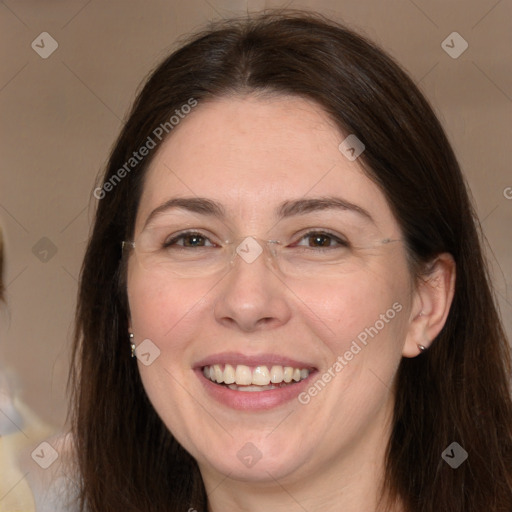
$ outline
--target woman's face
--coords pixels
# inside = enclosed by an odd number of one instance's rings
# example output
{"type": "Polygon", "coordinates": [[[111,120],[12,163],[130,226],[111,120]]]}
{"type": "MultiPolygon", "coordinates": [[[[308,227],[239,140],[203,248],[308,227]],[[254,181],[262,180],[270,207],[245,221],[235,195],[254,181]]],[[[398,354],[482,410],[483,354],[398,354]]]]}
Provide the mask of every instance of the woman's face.
{"type": "Polygon", "coordinates": [[[201,104],[175,128],[148,169],[135,226],[136,250],[131,253],[128,268],[128,297],[140,371],[146,392],[165,425],[198,462],[203,475],[224,475],[248,481],[288,480],[318,474],[319,468],[333,467],[343,461],[369,461],[384,450],[393,406],[393,380],[401,357],[413,309],[414,289],[399,228],[380,189],[364,175],[348,147],[342,152],[338,146],[349,134],[341,135],[318,105],[303,99],[283,96],[274,98],[232,97],[201,104]],[[185,229],[195,233],[176,238],[185,229]],[[260,240],[279,240],[268,246],[260,240]]]}

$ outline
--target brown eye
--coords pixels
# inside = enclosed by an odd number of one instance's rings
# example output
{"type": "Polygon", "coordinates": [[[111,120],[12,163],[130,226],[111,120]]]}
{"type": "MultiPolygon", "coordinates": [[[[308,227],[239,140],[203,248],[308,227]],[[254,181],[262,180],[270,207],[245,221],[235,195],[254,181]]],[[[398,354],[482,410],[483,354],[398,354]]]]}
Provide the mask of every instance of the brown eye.
{"type": "Polygon", "coordinates": [[[309,238],[310,244],[314,246],[326,247],[330,246],[331,238],[330,236],[322,234],[318,234],[314,235],[310,235],[309,238]]]}
{"type": "Polygon", "coordinates": [[[311,231],[313,232],[306,233],[300,240],[297,246],[305,246],[309,248],[331,248],[333,249],[341,247],[346,247],[349,245],[348,242],[331,233],[325,232],[311,231]],[[300,243],[305,240],[306,244],[300,243]]]}
{"type": "Polygon", "coordinates": [[[205,247],[207,240],[209,243],[209,239],[200,233],[192,232],[188,233],[182,233],[168,240],[164,243],[164,247],[167,248],[174,246],[178,246],[188,248],[205,247]]]}
{"type": "Polygon", "coordinates": [[[191,247],[204,246],[205,242],[205,238],[200,235],[194,234],[189,234],[191,235],[186,235],[182,237],[184,241],[183,245],[187,247],[191,247]]]}

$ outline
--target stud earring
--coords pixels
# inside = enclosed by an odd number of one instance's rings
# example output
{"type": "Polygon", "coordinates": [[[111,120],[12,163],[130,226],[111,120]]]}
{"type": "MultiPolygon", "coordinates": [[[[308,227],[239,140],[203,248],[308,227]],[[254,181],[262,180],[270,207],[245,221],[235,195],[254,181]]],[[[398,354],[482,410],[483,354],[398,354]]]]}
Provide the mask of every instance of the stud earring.
{"type": "Polygon", "coordinates": [[[131,356],[133,359],[136,355],[135,353],[136,347],[136,346],[133,340],[134,339],[134,335],[133,333],[129,333],[130,342],[131,350],[131,356]]]}

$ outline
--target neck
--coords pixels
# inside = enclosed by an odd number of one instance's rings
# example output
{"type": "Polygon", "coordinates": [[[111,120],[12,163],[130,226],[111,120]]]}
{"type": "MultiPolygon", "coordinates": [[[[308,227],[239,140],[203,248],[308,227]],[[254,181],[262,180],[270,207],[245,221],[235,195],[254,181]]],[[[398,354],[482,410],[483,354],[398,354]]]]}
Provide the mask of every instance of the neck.
{"type": "MultiPolygon", "coordinates": [[[[237,510],[247,512],[260,512],[270,510],[274,512],[306,511],[339,512],[357,512],[363,511],[381,512],[385,510],[379,503],[381,486],[384,480],[384,466],[385,454],[391,430],[392,404],[387,404],[368,428],[344,447],[320,464],[310,464],[280,480],[272,478],[271,473],[266,481],[250,482],[237,480],[202,468],[202,474],[209,500],[209,512],[223,512],[227,510],[237,510]]],[[[385,512],[402,512],[402,508],[396,505],[385,512]]]]}

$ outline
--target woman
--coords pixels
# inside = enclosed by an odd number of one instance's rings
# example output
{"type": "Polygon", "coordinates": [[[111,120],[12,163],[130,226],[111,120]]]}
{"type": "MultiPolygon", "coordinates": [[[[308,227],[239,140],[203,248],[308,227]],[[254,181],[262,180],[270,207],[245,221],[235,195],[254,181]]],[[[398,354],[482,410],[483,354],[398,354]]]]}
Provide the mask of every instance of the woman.
{"type": "Polygon", "coordinates": [[[94,192],[99,204],[83,267],[79,297],[74,371],[74,437],[81,482],[81,506],[90,511],[367,510],[415,512],[512,510],[512,419],[509,348],[495,307],[472,209],[458,164],[443,131],[427,102],[404,72],[377,47],[347,29],[313,14],[284,12],[223,23],[193,38],[156,68],[139,95],[111,155],[103,182],[94,192]]]}

